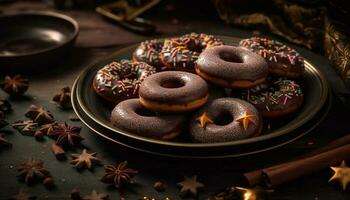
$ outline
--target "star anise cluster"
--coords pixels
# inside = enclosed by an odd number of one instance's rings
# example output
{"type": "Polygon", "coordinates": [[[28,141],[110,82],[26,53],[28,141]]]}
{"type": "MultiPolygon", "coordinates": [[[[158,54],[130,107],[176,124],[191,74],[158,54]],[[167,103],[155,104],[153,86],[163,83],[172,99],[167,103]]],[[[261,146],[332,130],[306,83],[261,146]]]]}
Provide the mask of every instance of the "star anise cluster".
{"type": "Polygon", "coordinates": [[[34,159],[29,159],[20,165],[17,170],[18,170],[19,173],[18,176],[20,179],[21,180],[28,184],[31,184],[37,181],[43,181],[45,178],[50,177],[50,173],[44,168],[44,164],[43,161],[34,159]]]}
{"type": "Polygon", "coordinates": [[[113,184],[118,190],[122,185],[123,184],[128,184],[133,182],[132,179],[138,172],[138,171],[127,167],[128,163],[127,160],[116,165],[106,165],[105,168],[105,172],[106,174],[102,177],[101,181],[107,184],[113,184]]]}
{"type": "Polygon", "coordinates": [[[68,109],[72,108],[71,101],[71,92],[69,87],[65,87],[61,89],[60,92],[53,97],[52,101],[63,109],[68,109]]]}
{"type": "Polygon", "coordinates": [[[25,78],[24,78],[20,75],[16,75],[12,77],[8,76],[5,76],[4,80],[1,82],[0,83],[0,88],[4,91],[10,95],[15,96],[22,95],[28,90],[29,84],[29,80],[25,78]]]}

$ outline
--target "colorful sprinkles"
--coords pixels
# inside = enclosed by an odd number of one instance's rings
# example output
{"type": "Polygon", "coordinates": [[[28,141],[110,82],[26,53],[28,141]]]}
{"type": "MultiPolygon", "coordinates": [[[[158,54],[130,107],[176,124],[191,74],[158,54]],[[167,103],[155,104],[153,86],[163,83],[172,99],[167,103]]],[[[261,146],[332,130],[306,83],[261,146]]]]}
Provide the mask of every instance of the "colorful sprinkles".
{"type": "Polygon", "coordinates": [[[239,45],[245,47],[254,52],[265,58],[268,63],[270,67],[281,67],[285,71],[294,71],[298,72],[304,69],[304,58],[295,50],[277,41],[272,40],[267,38],[255,37],[251,37],[253,38],[244,39],[240,41],[239,45]]]}
{"type": "Polygon", "coordinates": [[[100,69],[97,73],[95,79],[97,83],[95,87],[100,94],[110,93],[117,98],[115,99],[120,99],[120,95],[124,99],[135,97],[137,97],[139,87],[142,81],[147,77],[152,74],[156,73],[156,69],[148,64],[141,62],[136,62],[128,60],[122,60],[119,62],[114,61],[100,69]]]}
{"type": "Polygon", "coordinates": [[[221,45],[224,43],[219,39],[212,35],[192,33],[191,34],[187,34],[178,38],[169,39],[165,40],[163,48],[161,52],[161,59],[165,66],[161,69],[175,69],[187,71],[194,71],[194,62],[197,60],[200,53],[203,49],[221,45]]]}
{"type": "Polygon", "coordinates": [[[157,68],[157,69],[161,67],[162,65],[159,54],[163,47],[163,42],[159,40],[155,39],[151,40],[147,40],[141,43],[138,47],[134,52],[133,56],[136,61],[144,62],[148,64],[157,68]]]}
{"type": "Polygon", "coordinates": [[[246,98],[249,102],[258,107],[263,108],[267,111],[275,110],[277,109],[281,109],[281,106],[285,106],[292,101],[293,98],[298,98],[303,96],[302,89],[295,81],[281,78],[280,77],[277,81],[273,81],[269,87],[259,85],[255,88],[249,89],[246,94],[246,98]]]}

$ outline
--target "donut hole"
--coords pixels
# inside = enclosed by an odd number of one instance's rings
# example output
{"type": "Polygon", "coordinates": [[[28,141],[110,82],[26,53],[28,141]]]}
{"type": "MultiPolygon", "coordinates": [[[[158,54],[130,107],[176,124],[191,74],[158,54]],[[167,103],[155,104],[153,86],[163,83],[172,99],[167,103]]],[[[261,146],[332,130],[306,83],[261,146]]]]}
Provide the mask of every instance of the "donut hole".
{"type": "Polygon", "coordinates": [[[185,86],[185,82],[183,80],[179,79],[167,79],[169,80],[164,80],[160,85],[162,86],[160,87],[169,88],[179,88],[185,86]]]}
{"type": "Polygon", "coordinates": [[[147,117],[151,117],[156,116],[156,113],[145,108],[141,107],[135,109],[135,113],[141,116],[147,117]]]}
{"type": "Polygon", "coordinates": [[[223,126],[230,124],[232,121],[233,123],[233,117],[230,113],[226,112],[224,112],[220,114],[213,120],[216,125],[223,126]]]}
{"type": "Polygon", "coordinates": [[[238,63],[243,63],[243,59],[238,55],[231,52],[220,52],[219,56],[220,58],[221,59],[227,62],[238,63]]]}

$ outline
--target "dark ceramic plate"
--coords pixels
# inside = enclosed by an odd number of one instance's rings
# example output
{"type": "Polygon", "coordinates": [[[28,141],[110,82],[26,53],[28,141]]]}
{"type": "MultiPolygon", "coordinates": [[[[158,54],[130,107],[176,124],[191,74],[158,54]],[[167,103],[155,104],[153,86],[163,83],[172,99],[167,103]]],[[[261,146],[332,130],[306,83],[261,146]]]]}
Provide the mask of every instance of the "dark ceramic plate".
{"type": "MultiPolygon", "coordinates": [[[[323,118],[328,111],[328,106],[330,99],[328,86],[327,82],[321,72],[314,66],[309,61],[305,61],[306,71],[303,77],[297,80],[301,85],[305,94],[305,99],[302,108],[296,113],[291,116],[274,120],[264,120],[265,128],[263,134],[257,137],[237,141],[205,144],[192,143],[188,137],[188,133],[184,132],[179,140],[170,142],[147,138],[123,131],[111,125],[109,121],[111,111],[114,105],[110,105],[97,96],[91,87],[94,76],[99,69],[113,60],[125,59],[130,58],[137,44],[121,49],[109,56],[103,58],[98,62],[85,70],[77,79],[72,90],[72,101],[75,111],[82,121],[95,132],[104,137],[117,143],[136,149],[161,155],[183,157],[209,158],[220,157],[229,157],[247,155],[271,149],[288,143],[304,135],[315,127],[323,118]]],[[[227,45],[236,45],[241,38],[219,36],[227,45]]]]}
{"type": "Polygon", "coordinates": [[[1,16],[0,19],[0,71],[12,71],[16,72],[23,71],[32,71],[31,67],[38,67],[51,65],[62,59],[62,58],[72,46],[78,34],[79,29],[76,21],[69,17],[61,14],[50,12],[40,12],[38,13],[25,13],[1,16]]]}

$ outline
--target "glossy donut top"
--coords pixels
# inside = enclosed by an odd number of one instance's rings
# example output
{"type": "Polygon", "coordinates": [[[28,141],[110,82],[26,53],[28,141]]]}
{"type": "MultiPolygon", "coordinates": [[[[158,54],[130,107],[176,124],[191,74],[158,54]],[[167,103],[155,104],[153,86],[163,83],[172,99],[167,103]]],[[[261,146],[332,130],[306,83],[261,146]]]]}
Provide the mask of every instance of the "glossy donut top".
{"type": "Polygon", "coordinates": [[[153,138],[162,138],[168,134],[175,132],[179,132],[181,128],[185,118],[183,115],[176,114],[168,115],[160,115],[156,113],[149,111],[140,104],[139,99],[130,99],[120,102],[113,110],[111,114],[111,121],[113,125],[125,131],[129,131],[135,134],[153,138]]]}
{"type": "Polygon", "coordinates": [[[97,72],[94,78],[93,85],[95,90],[99,95],[108,100],[114,102],[118,102],[122,100],[130,98],[137,97],[140,84],[146,77],[156,72],[155,68],[145,63],[141,62],[136,62],[128,60],[122,60],[119,62],[113,61],[102,68],[97,72]]]}
{"type": "Polygon", "coordinates": [[[284,70],[298,73],[302,73],[304,70],[304,58],[294,49],[285,45],[280,42],[266,38],[258,37],[254,37],[246,39],[240,41],[240,46],[244,47],[262,56],[267,62],[270,68],[280,68],[284,70]]]}
{"type": "Polygon", "coordinates": [[[165,42],[155,39],[151,40],[147,40],[143,42],[140,43],[140,44],[134,52],[133,55],[134,60],[147,63],[154,67],[155,67],[159,70],[160,69],[162,65],[159,54],[163,47],[163,43],[165,42]]]}
{"type": "Polygon", "coordinates": [[[218,38],[212,35],[192,33],[191,34],[187,34],[177,38],[165,39],[163,48],[161,52],[161,57],[162,61],[165,66],[164,69],[168,69],[194,72],[194,63],[198,58],[199,55],[204,49],[213,47],[223,45],[223,42],[218,38]]]}
{"type": "Polygon", "coordinates": [[[186,72],[176,71],[164,71],[152,75],[145,79],[142,83],[140,87],[139,93],[140,97],[153,101],[157,102],[178,104],[187,103],[206,97],[208,93],[208,87],[206,82],[198,75],[186,72]]]}
{"type": "Polygon", "coordinates": [[[248,80],[253,81],[260,78],[266,77],[268,73],[268,67],[266,61],[260,56],[244,48],[224,45],[206,49],[205,49],[200,55],[196,63],[198,68],[203,72],[211,76],[220,78],[224,79],[228,81],[241,80],[248,80]]]}
{"type": "Polygon", "coordinates": [[[262,127],[262,120],[256,108],[251,104],[245,101],[239,99],[233,98],[219,98],[221,99],[216,99],[209,103],[204,107],[195,113],[191,120],[190,124],[190,128],[191,134],[195,142],[209,143],[218,142],[224,142],[238,140],[247,138],[259,135],[262,127]],[[213,122],[206,123],[204,127],[201,126],[199,119],[205,112],[206,116],[213,122]],[[246,123],[246,127],[244,127],[244,123],[246,123]]]}
{"type": "Polygon", "coordinates": [[[295,105],[299,107],[303,100],[303,95],[301,87],[295,81],[286,79],[278,78],[280,79],[270,79],[267,83],[254,88],[248,90],[246,99],[260,110],[268,112],[270,111],[281,110],[287,109],[289,107],[295,105]]]}

